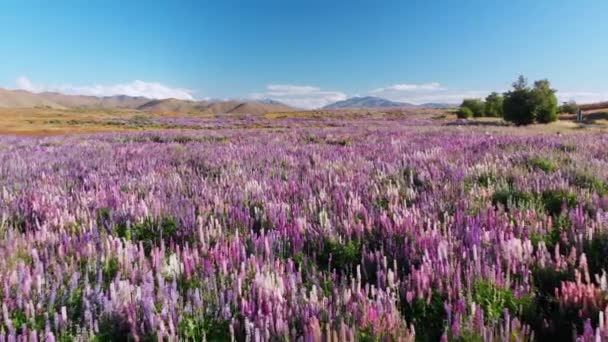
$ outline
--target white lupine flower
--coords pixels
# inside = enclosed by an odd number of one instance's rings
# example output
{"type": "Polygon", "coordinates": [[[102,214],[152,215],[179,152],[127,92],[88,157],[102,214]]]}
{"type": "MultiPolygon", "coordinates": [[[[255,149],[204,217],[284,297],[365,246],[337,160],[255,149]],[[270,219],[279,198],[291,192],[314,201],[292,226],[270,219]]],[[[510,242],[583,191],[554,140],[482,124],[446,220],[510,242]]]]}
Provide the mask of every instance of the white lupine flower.
{"type": "Polygon", "coordinates": [[[395,287],[395,275],[393,271],[389,269],[388,271],[387,278],[388,282],[388,286],[391,288],[395,287]]]}
{"type": "Polygon", "coordinates": [[[604,291],[608,291],[608,281],[606,271],[603,270],[602,272],[602,276],[600,278],[600,288],[604,291]]]}
{"type": "Polygon", "coordinates": [[[448,243],[444,240],[443,240],[439,243],[438,248],[438,256],[441,261],[447,260],[448,256],[448,243]]]}
{"type": "Polygon", "coordinates": [[[66,306],[62,306],[61,309],[61,314],[62,322],[67,322],[67,310],[66,306]]]}
{"type": "Polygon", "coordinates": [[[284,283],[282,277],[273,272],[260,272],[255,275],[254,284],[259,288],[265,291],[266,295],[274,297],[281,301],[284,299],[285,289],[284,283]]]}
{"type": "Polygon", "coordinates": [[[245,193],[251,195],[256,195],[261,194],[263,193],[263,189],[259,182],[255,180],[249,180],[245,185],[245,193]]]}
{"type": "Polygon", "coordinates": [[[309,296],[309,301],[314,304],[316,304],[318,303],[318,299],[316,286],[317,285],[313,284],[309,296]]]}
{"type": "Polygon", "coordinates": [[[305,217],[299,217],[297,218],[296,219],[296,226],[300,232],[301,233],[305,233],[307,229],[307,222],[305,217]]]}
{"type": "Polygon", "coordinates": [[[331,228],[331,221],[330,221],[328,213],[324,209],[319,212],[319,222],[322,228],[326,230],[330,230],[331,228]]]}
{"type": "Polygon", "coordinates": [[[511,257],[519,261],[523,261],[523,256],[524,248],[522,242],[519,238],[512,238],[506,242],[506,248],[507,258],[511,257]]]}
{"type": "Polygon", "coordinates": [[[163,268],[165,276],[169,277],[174,278],[178,276],[182,273],[183,269],[183,265],[181,263],[178,259],[176,254],[174,253],[173,253],[169,256],[168,261],[166,261],[163,268]]]}

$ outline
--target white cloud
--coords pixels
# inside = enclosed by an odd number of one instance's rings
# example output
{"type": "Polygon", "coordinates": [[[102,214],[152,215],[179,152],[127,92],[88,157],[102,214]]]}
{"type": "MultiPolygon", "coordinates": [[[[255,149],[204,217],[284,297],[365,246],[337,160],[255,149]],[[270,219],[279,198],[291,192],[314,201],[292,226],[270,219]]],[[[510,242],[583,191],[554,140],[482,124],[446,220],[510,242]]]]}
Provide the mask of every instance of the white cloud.
{"type": "Polygon", "coordinates": [[[446,88],[443,88],[440,83],[432,82],[433,83],[417,84],[397,84],[391,85],[387,87],[379,88],[372,90],[371,93],[379,93],[402,92],[432,92],[446,90],[446,88]]]}
{"type": "MultiPolygon", "coordinates": [[[[484,90],[466,90],[450,89],[436,82],[421,84],[397,84],[371,90],[370,94],[394,101],[420,104],[434,102],[457,104],[466,98],[484,98],[492,91],[484,90]]],[[[560,102],[574,100],[579,103],[590,103],[608,101],[608,92],[594,91],[558,91],[556,94],[560,102]]],[[[495,90],[500,94],[506,90],[495,90]]]]}
{"type": "Polygon", "coordinates": [[[319,108],[334,102],[343,100],[347,98],[346,94],[338,91],[324,91],[317,87],[310,86],[288,85],[268,85],[265,92],[261,93],[256,93],[250,94],[250,98],[258,100],[263,99],[269,99],[282,102],[295,107],[308,109],[319,108]]]}
{"type": "Polygon", "coordinates": [[[599,102],[608,101],[608,92],[601,92],[579,91],[558,91],[556,94],[560,102],[564,102],[573,100],[579,103],[592,103],[599,102]]]}
{"type": "Polygon", "coordinates": [[[491,92],[483,90],[453,90],[443,86],[437,82],[421,84],[396,84],[371,90],[369,94],[395,101],[415,104],[432,103],[439,103],[458,104],[465,98],[483,98],[491,92]]]}
{"type": "Polygon", "coordinates": [[[74,95],[109,96],[117,95],[140,96],[155,99],[175,98],[185,100],[193,100],[192,91],[184,88],[173,88],[157,82],[148,82],[137,80],[128,83],[124,83],[109,85],[102,85],[98,84],[94,85],[75,86],[70,84],[52,85],[37,84],[31,81],[26,76],[22,76],[16,79],[16,88],[36,93],[43,92],[57,92],[65,94],[74,95]]]}

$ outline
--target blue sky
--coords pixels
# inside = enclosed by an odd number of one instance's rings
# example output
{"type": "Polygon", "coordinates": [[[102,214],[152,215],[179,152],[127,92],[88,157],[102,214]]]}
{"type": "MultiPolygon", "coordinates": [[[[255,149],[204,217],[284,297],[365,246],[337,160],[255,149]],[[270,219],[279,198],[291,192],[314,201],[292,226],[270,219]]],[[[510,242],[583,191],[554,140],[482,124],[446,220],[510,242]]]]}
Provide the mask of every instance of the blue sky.
{"type": "Polygon", "coordinates": [[[457,102],[463,97],[483,96],[492,90],[505,91],[518,74],[524,74],[531,80],[547,77],[559,91],[560,99],[574,98],[582,102],[608,99],[608,19],[608,0],[558,0],[330,1],[263,0],[259,1],[163,1],[5,0],[0,3],[0,87],[43,91],[48,90],[99,95],[122,93],[154,97],[205,98],[272,98],[303,107],[314,107],[355,95],[373,95],[410,102],[457,102]]]}

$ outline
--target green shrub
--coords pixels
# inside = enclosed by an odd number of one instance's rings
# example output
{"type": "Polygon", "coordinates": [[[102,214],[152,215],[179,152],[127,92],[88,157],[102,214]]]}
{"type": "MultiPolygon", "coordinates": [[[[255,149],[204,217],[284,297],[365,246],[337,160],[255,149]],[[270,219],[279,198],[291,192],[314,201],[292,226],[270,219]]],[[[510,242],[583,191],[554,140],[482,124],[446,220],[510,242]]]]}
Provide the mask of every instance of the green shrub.
{"type": "Polygon", "coordinates": [[[521,191],[517,190],[512,187],[508,187],[497,191],[492,195],[492,204],[496,206],[496,205],[500,204],[507,209],[511,206],[525,206],[531,204],[534,200],[534,195],[528,192],[521,191]]]}
{"type": "Polygon", "coordinates": [[[536,156],[537,157],[530,158],[528,161],[528,165],[533,168],[543,170],[541,171],[548,172],[554,172],[557,168],[557,167],[553,161],[544,157],[536,156]]]}
{"type": "Polygon", "coordinates": [[[126,317],[122,317],[117,314],[110,315],[105,315],[100,319],[99,326],[99,333],[90,340],[96,342],[126,341],[131,340],[132,336],[130,327],[128,321],[126,317]]]}
{"type": "Polygon", "coordinates": [[[445,329],[446,319],[447,315],[444,306],[446,297],[438,293],[433,293],[431,299],[428,303],[425,299],[415,298],[410,304],[402,298],[401,311],[408,323],[413,324],[416,332],[416,341],[439,341],[445,329]]]}
{"type": "Polygon", "coordinates": [[[568,232],[571,227],[571,221],[568,215],[561,214],[558,216],[553,218],[552,225],[551,229],[543,235],[534,235],[533,237],[536,246],[542,240],[545,244],[546,248],[551,252],[554,250],[556,245],[560,244],[560,250],[561,254],[566,255],[570,252],[572,246],[562,243],[561,237],[563,232],[568,232]]]}
{"type": "Polygon", "coordinates": [[[568,144],[564,143],[557,146],[557,148],[559,151],[567,153],[574,152],[577,150],[577,146],[572,144],[568,144]]]}
{"type": "Polygon", "coordinates": [[[146,254],[149,254],[153,247],[160,245],[161,240],[167,242],[172,238],[177,237],[178,229],[177,222],[171,217],[164,217],[159,220],[148,218],[144,219],[143,222],[135,224],[129,226],[125,224],[119,224],[114,227],[114,235],[135,242],[142,242],[146,254]]]}
{"type": "Polygon", "coordinates": [[[432,186],[429,180],[425,180],[422,178],[417,170],[409,166],[405,166],[396,172],[396,173],[389,176],[387,178],[392,184],[404,186],[412,187],[417,190],[421,191],[429,188],[432,186]]]}
{"type": "Polygon", "coordinates": [[[458,109],[457,113],[457,117],[460,119],[467,119],[473,117],[473,112],[470,108],[462,107],[458,109]]]}
{"type": "Polygon", "coordinates": [[[493,92],[486,97],[484,110],[485,116],[490,117],[503,117],[503,105],[504,99],[499,93],[493,92]]]}
{"type": "Polygon", "coordinates": [[[550,215],[557,216],[562,213],[562,208],[564,205],[568,208],[574,208],[578,203],[577,195],[566,190],[547,190],[542,193],[541,199],[543,203],[545,209],[550,215]]]}
{"type": "Polygon", "coordinates": [[[597,274],[602,272],[602,270],[608,271],[608,234],[606,231],[595,236],[590,240],[585,240],[583,246],[583,250],[586,255],[588,263],[589,270],[591,274],[597,274]]]}
{"type": "Polygon", "coordinates": [[[227,341],[231,340],[229,325],[231,323],[227,320],[217,318],[210,315],[197,316],[190,314],[182,316],[178,326],[178,332],[179,340],[184,341],[227,341]]]}
{"type": "Polygon", "coordinates": [[[103,266],[103,273],[102,271],[104,282],[104,288],[109,288],[109,285],[114,279],[118,273],[120,266],[119,260],[116,257],[112,256],[108,258],[107,258],[103,266]]]}
{"type": "Polygon", "coordinates": [[[575,175],[572,182],[575,186],[595,192],[600,195],[606,195],[608,192],[608,183],[592,175],[584,173],[580,173],[575,175]]]}
{"type": "Polygon", "coordinates": [[[571,340],[572,334],[576,327],[573,327],[573,323],[577,323],[580,327],[582,321],[576,312],[562,310],[559,303],[555,297],[555,290],[560,287],[563,281],[574,281],[573,271],[557,270],[553,267],[535,267],[532,271],[532,283],[535,295],[532,310],[526,314],[522,316],[522,322],[530,325],[534,332],[535,337],[539,340],[553,340],[560,341],[571,340]]]}
{"type": "Polygon", "coordinates": [[[460,336],[456,338],[452,337],[448,339],[448,341],[453,342],[484,342],[484,339],[479,333],[473,332],[469,330],[465,330],[460,333],[460,336]]]}
{"type": "Polygon", "coordinates": [[[472,112],[472,116],[475,117],[482,117],[484,116],[485,108],[485,104],[479,99],[464,99],[460,107],[461,109],[468,108],[472,112]]]}
{"type": "Polygon", "coordinates": [[[548,80],[535,81],[534,89],[532,90],[534,105],[534,112],[536,121],[540,123],[549,123],[557,120],[557,99],[555,95],[556,90],[552,89],[548,80]]]}
{"type": "Polygon", "coordinates": [[[520,75],[518,80],[513,83],[513,90],[504,94],[503,107],[504,116],[505,120],[515,123],[517,125],[528,125],[535,122],[544,123],[548,123],[557,120],[557,99],[555,95],[556,90],[552,89],[548,80],[540,80],[535,82],[533,88],[528,87],[526,78],[520,75]]]}
{"type": "Polygon", "coordinates": [[[327,238],[324,242],[324,245],[322,250],[318,256],[318,263],[320,268],[330,270],[334,269],[341,273],[351,272],[361,261],[362,246],[360,242],[353,240],[343,243],[340,242],[331,238],[327,238]]]}
{"type": "Polygon", "coordinates": [[[565,102],[559,107],[559,111],[560,113],[573,114],[577,114],[579,110],[579,107],[575,101],[568,101],[570,102],[565,102]]]}
{"type": "Polygon", "coordinates": [[[531,296],[516,298],[511,290],[507,288],[500,288],[487,281],[480,280],[476,282],[473,287],[472,297],[473,301],[480,305],[483,309],[485,314],[485,318],[488,323],[495,323],[503,317],[504,310],[506,309],[513,315],[517,315],[523,312],[527,313],[530,311],[533,304],[533,300],[531,296]]]}
{"type": "Polygon", "coordinates": [[[513,83],[513,90],[504,94],[503,107],[504,119],[514,123],[517,125],[528,125],[533,123],[535,119],[534,107],[532,91],[527,85],[527,79],[523,76],[519,76],[518,80],[513,83]]]}
{"type": "Polygon", "coordinates": [[[498,183],[501,179],[497,176],[491,172],[485,172],[475,176],[470,176],[464,179],[464,188],[466,192],[470,191],[473,187],[473,185],[478,185],[478,186],[486,188],[498,183]]]}

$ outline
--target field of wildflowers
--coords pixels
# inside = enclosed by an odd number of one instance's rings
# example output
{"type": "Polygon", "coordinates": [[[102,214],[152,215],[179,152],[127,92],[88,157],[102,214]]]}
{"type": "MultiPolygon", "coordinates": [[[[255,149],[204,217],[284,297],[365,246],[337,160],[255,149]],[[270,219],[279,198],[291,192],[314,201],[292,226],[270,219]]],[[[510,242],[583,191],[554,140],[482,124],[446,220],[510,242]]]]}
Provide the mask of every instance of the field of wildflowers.
{"type": "Polygon", "coordinates": [[[364,118],[346,121],[277,120],[273,123],[221,120],[204,129],[36,138],[0,137],[0,341],[123,341],[200,340],[217,341],[527,341],[598,341],[608,339],[608,212],[608,137],[594,134],[541,135],[488,133],[471,126],[440,126],[430,121],[364,118]]]}

